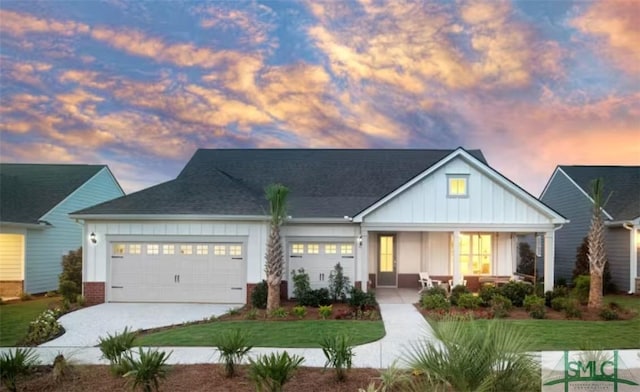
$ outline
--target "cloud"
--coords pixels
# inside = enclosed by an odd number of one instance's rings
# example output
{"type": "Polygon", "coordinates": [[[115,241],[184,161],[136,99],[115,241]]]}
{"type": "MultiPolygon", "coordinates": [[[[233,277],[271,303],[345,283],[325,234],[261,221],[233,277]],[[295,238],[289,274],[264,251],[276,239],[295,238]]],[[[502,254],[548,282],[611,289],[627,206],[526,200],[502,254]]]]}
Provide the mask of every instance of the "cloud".
{"type": "Polygon", "coordinates": [[[587,36],[585,39],[599,55],[612,61],[617,67],[631,75],[640,75],[640,3],[634,0],[611,0],[588,3],[585,12],[571,20],[571,25],[587,36]]]}
{"type": "Polygon", "coordinates": [[[42,34],[46,34],[50,33],[70,37],[79,34],[86,34],[89,30],[89,26],[85,24],[71,21],[60,21],[53,19],[39,18],[26,13],[23,13],[0,9],[0,19],[2,22],[2,32],[17,36],[21,36],[33,33],[42,34]]]}

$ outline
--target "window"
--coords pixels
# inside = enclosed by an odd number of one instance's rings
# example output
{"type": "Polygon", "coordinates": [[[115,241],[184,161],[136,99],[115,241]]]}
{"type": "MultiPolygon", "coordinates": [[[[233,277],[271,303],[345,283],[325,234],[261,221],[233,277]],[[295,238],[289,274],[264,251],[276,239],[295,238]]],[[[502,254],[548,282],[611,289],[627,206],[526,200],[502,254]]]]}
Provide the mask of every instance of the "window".
{"type": "Polygon", "coordinates": [[[461,174],[463,175],[447,175],[448,191],[448,197],[468,197],[468,175],[461,174]]]}
{"type": "Polygon", "coordinates": [[[163,252],[163,254],[168,255],[173,255],[175,252],[175,246],[172,244],[166,244],[162,246],[163,252]]]}
{"type": "Polygon", "coordinates": [[[491,274],[492,256],[492,234],[470,234],[460,233],[460,265],[462,274],[485,275],[491,274]]]}
{"type": "Polygon", "coordinates": [[[141,248],[142,250],[141,244],[130,244],[129,247],[129,254],[141,254],[141,248]]]}
{"type": "Polygon", "coordinates": [[[150,255],[155,255],[159,254],[159,245],[157,244],[148,244],[147,247],[147,254],[150,255]]]}
{"type": "Polygon", "coordinates": [[[203,244],[199,244],[197,245],[196,246],[196,254],[199,255],[207,255],[208,253],[209,248],[208,245],[203,244]]]}
{"type": "Polygon", "coordinates": [[[379,272],[394,272],[394,236],[389,236],[381,235],[379,238],[379,242],[380,250],[379,254],[380,260],[380,265],[379,272]]]}
{"type": "Polygon", "coordinates": [[[328,244],[326,245],[325,246],[325,254],[336,254],[337,252],[337,246],[334,244],[328,244]]]}
{"type": "Polygon", "coordinates": [[[115,255],[123,255],[125,252],[126,248],[125,244],[113,244],[112,249],[112,253],[115,255]]]}
{"type": "Polygon", "coordinates": [[[349,254],[349,255],[353,253],[353,245],[349,244],[342,244],[341,247],[341,254],[349,254]]]}
{"type": "Polygon", "coordinates": [[[293,244],[292,247],[292,254],[303,254],[304,252],[304,245],[302,244],[293,244]]]}
{"type": "Polygon", "coordinates": [[[307,251],[308,254],[319,254],[319,245],[317,244],[308,244],[307,251]]]}
{"type": "Polygon", "coordinates": [[[226,246],[224,245],[214,245],[214,255],[218,255],[218,256],[222,255],[226,255],[226,246]]]}
{"type": "Polygon", "coordinates": [[[241,256],[242,254],[242,246],[240,245],[230,245],[229,248],[229,255],[232,256],[241,256]]]}
{"type": "Polygon", "coordinates": [[[193,252],[192,245],[180,245],[180,253],[184,255],[191,255],[193,252]]]}

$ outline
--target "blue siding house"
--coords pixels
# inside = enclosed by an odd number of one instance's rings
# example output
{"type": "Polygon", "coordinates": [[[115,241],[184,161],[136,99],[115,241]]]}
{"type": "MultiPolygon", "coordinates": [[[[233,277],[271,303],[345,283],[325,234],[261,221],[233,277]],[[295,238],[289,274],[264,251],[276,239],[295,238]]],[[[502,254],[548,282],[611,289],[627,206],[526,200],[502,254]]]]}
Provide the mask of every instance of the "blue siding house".
{"type": "Polygon", "coordinates": [[[68,213],[125,195],[122,189],[107,166],[103,165],[12,164],[3,162],[0,166],[0,296],[7,297],[16,296],[23,292],[40,293],[57,289],[62,257],[70,251],[77,249],[82,245],[82,225],[69,218],[68,213]]]}
{"type": "Polygon", "coordinates": [[[570,220],[564,227],[556,232],[555,263],[555,276],[570,280],[576,259],[576,251],[588,233],[592,213],[593,201],[590,195],[590,185],[592,180],[602,177],[604,185],[604,196],[608,198],[604,211],[606,229],[605,248],[612,278],[618,289],[632,293],[640,292],[640,266],[638,262],[640,258],[640,166],[557,166],[541,195],[540,200],[570,220]]]}

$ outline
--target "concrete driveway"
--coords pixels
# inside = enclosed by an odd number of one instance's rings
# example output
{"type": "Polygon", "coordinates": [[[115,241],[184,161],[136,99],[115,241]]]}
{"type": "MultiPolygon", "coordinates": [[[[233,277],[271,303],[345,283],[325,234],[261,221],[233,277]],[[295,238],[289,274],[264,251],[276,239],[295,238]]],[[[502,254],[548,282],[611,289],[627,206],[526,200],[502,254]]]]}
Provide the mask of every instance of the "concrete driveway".
{"type": "Polygon", "coordinates": [[[126,326],[133,330],[154,328],[179,324],[191,321],[197,321],[214,316],[220,316],[232,308],[242,307],[241,304],[146,303],[106,303],[78,310],[62,316],[59,321],[66,330],[65,334],[58,338],[40,345],[43,347],[84,347],[97,345],[100,337],[105,337],[108,333],[112,334],[122,331],[126,326]]]}

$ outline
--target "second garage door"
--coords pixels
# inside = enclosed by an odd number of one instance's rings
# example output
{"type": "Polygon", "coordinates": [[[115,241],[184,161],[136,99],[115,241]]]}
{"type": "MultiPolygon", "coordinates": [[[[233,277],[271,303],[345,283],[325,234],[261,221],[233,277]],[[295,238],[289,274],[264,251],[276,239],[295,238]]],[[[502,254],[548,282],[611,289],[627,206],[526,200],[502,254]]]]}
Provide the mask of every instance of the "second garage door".
{"type": "MultiPolygon", "coordinates": [[[[335,242],[293,241],[288,243],[289,265],[289,281],[292,282],[291,277],[291,271],[298,271],[301,267],[309,274],[311,289],[317,289],[329,286],[329,277],[336,264],[340,263],[343,268],[344,275],[348,277],[352,286],[354,284],[355,268],[354,248],[353,243],[335,242]]],[[[293,283],[289,285],[289,296],[293,296],[293,283]]]]}
{"type": "Polygon", "coordinates": [[[111,275],[109,285],[109,300],[115,302],[195,302],[218,303],[245,303],[246,294],[244,252],[243,243],[199,243],[137,242],[112,242],[111,247],[111,275]]]}

